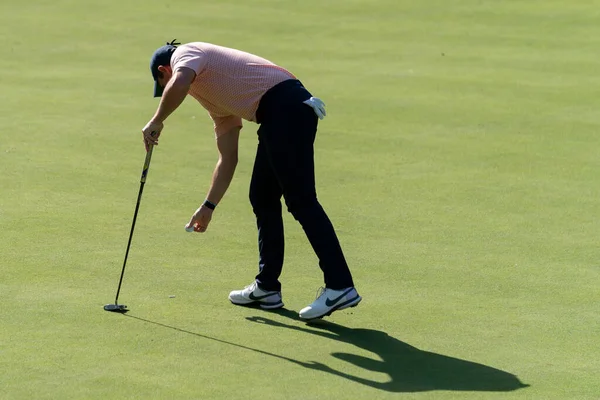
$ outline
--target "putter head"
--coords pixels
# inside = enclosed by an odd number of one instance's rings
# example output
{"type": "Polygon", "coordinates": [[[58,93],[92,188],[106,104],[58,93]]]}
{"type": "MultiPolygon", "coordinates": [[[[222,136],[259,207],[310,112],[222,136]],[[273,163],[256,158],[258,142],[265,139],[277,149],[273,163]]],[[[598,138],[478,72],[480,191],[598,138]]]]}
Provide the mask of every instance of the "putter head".
{"type": "Polygon", "coordinates": [[[108,304],[104,306],[104,310],[107,311],[121,313],[125,313],[129,311],[126,305],[112,304],[108,304]]]}

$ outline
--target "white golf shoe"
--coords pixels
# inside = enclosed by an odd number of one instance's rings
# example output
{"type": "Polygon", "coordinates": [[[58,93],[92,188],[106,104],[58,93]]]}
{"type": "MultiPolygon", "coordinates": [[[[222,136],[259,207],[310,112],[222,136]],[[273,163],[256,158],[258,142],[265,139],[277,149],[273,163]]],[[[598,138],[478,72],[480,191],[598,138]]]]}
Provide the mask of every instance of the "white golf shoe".
{"type": "Polygon", "coordinates": [[[316,300],[310,305],[302,309],[299,314],[299,318],[306,320],[314,319],[329,315],[335,311],[351,307],[355,307],[362,299],[354,287],[351,287],[340,290],[336,290],[325,288],[321,288],[321,291],[316,300]]]}
{"type": "Polygon", "coordinates": [[[283,307],[281,292],[275,291],[265,291],[258,287],[256,280],[252,284],[241,290],[237,290],[230,292],[229,299],[233,304],[240,305],[248,305],[258,303],[262,309],[274,309],[283,307]]]}

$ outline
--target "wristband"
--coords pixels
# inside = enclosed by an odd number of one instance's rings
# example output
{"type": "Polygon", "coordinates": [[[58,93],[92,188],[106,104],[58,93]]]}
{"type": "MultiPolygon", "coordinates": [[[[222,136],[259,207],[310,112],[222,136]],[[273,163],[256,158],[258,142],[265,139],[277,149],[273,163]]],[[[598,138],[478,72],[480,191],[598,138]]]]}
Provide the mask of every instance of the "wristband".
{"type": "Polygon", "coordinates": [[[212,210],[214,210],[215,209],[217,205],[213,203],[206,199],[203,203],[203,207],[204,206],[212,210]]]}

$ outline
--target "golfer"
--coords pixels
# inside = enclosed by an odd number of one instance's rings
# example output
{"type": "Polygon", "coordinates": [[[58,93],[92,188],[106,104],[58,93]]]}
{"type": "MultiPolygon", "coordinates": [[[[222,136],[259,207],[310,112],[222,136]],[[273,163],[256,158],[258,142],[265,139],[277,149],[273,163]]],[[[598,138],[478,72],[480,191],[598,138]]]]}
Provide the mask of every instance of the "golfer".
{"type": "Polygon", "coordinates": [[[238,141],[243,119],[261,124],[258,130],[258,146],[250,186],[250,200],[257,222],[258,232],[259,272],[252,284],[229,294],[229,299],[233,304],[242,305],[257,303],[266,310],[283,307],[279,278],[284,263],[284,231],[281,200],[283,195],[288,210],[301,225],[319,260],[319,264],[324,276],[325,287],[314,302],[300,311],[299,316],[303,319],[319,318],[341,309],[355,306],[362,300],[354,287],[353,279],[332,224],[317,199],[314,168],[314,143],[319,119],[326,115],[323,101],[313,96],[292,73],[268,60],[245,52],[208,43],[196,42],[181,45],[173,41],[157,49],[151,59],[150,70],[155,81],[154,96],[161,98],[157,111],[142,130],[145,146],[156,145],[165,121],[179,106],[188,94],[195,98],[207,111],[213,122],[219,156],[206,199],[193,215],[185,228],[197,232],[206,232],[215,209],[230,185],[238,160],[238,141]]]}

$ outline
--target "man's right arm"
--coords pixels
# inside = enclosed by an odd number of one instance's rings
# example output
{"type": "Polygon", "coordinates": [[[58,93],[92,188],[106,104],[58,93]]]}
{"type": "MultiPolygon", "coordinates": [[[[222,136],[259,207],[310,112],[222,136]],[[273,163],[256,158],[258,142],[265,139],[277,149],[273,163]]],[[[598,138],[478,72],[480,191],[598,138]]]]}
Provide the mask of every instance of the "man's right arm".
{"type": "Polygon", "coordinates": [[[196,75],[195,71],[189,68],[183,67],[174,71],[173,77],[170,79],[165,88],[158,108],[152,120],[161,123],[165,121],[170,114],[178,108],[185,98],[196,75]]]}
{"type": "Polygon", "coordinates": [[[167,84],[156,112],[152,119],[146,125],[142,130],[147,152],[150,145],[154,145],[158,144],[158,138],[163,128],[165,119],[178,108],[185,98],[196,75],[194,71],[184,67],[177,70],[167,84]]]}

